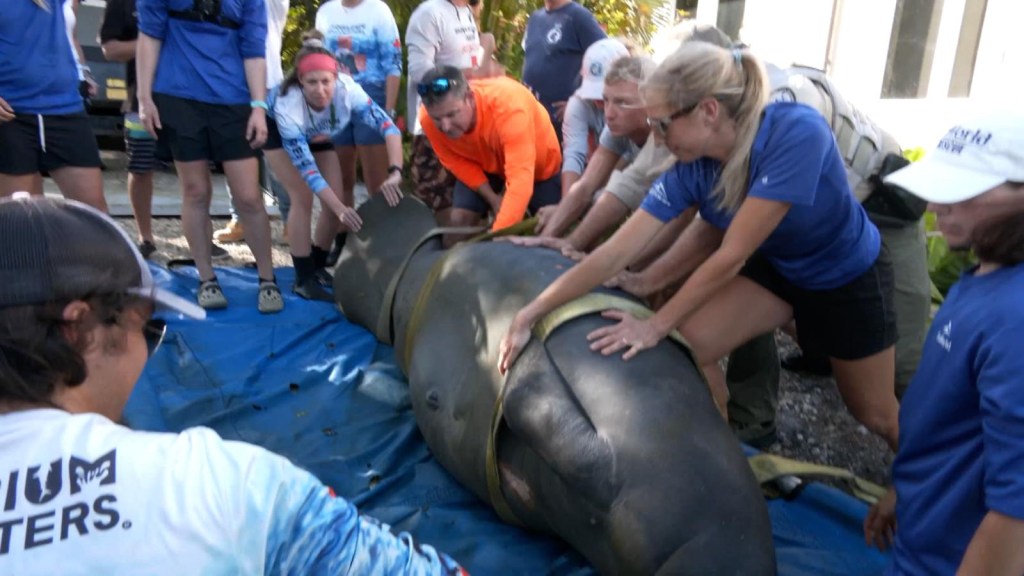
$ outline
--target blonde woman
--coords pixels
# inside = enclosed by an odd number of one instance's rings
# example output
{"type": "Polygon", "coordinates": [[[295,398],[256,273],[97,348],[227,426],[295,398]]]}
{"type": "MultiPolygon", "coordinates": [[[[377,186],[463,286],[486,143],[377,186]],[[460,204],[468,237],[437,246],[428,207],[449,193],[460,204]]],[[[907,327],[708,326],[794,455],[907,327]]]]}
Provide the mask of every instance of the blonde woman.
{"type": "Polygon", "coordinates": [[[794,103],[766,104],[769,88],[761,63],[749,51],[688,42],[664,62],[646,82],[642,90],[651,129],[679,161],[655,183],[640,208],[609,241],[560,278],[517,315],[500,347],[499,370],[507,370],[529,339],[531,326],[555,307],[585,293],[623,270],[667,222],[694,206],[701,215],[684,233],[687,240],[664,256],[682,261],[690,276],[676,294],[652,318],[642,321],[618,310],[604,313],[617,322],[588,335],[592,349],[606,355],[622,352],[626,361],[679,328],[708,376],[714,398],[723,411],[729,397],[718,360],[743,343],[795,319],[801,344],[829,355],[840,391],[852,414],[895,449],[898,435],[897,406],[893,385],[895,328],[891,266],[876,229],[848,188],[845,168],[828,125],[816,110],[794,103]]]}

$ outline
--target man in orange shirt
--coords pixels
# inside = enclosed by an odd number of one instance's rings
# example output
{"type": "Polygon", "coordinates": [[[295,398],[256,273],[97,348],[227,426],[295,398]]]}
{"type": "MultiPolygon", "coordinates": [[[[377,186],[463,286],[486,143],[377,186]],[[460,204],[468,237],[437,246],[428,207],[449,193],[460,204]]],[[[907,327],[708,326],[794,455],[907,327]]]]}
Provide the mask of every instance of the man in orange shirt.
{"type": "Polygon", "coordinates": [[[453,194],[452,222],[461,226],[476,226],[492,211],[495,215],[491,230],[498,230],[521,222],[528,208],[534,212],[542,206],[556,204],[561,200],[560,170],[562,153],[547,112],[528,89],[516,81],[505,77],[467,81],[459,69],[448,66],[439,66],[427,72],[416,87],[425,106],[420,110],[420,125],[441,162],[457,179],[453,194]]]}

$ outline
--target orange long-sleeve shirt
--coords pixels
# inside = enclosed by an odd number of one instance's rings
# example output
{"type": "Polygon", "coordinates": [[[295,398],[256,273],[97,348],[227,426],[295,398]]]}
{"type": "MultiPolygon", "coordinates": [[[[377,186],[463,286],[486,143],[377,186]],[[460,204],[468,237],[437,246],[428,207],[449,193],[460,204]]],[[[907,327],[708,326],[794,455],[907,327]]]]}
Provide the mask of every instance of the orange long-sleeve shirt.
{"type": "Polygon", "coordinates": [[[469,87],[474,97],[476,108],[476,123],[472,130],[454,140],[442,134],[422,107],[419,113],[420,123],[441,163],[465,185],[475,190],[487,182],[487,174],[496,174],[504,177],[506,184],[499,211],[491,229],[496,230],[516,224],[523,219],[534,191],[534,183],[548,179],[558,174],[561,166],[561,152],[555,131],[545,108],[525,86],[510,78],[501,77],[470,81],[469,87]]]}

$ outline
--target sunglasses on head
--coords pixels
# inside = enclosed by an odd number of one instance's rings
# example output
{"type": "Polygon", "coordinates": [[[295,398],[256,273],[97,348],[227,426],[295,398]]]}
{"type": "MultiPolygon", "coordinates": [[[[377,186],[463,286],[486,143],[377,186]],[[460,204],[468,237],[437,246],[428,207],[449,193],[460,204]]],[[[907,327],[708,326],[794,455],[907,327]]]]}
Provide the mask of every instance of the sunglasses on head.
{"type": "Polygon", "coordinates": [[[422,97],[429,95],[427,94],[440,95],[444,95],[459,83],[455,80],[441,77],[428,82],[424,82],[417,85],[417,92],[422,97]]]}
{"type": "Polygon", "coordinates": [[[166,334],[167,329],[165,320],[153,318],[148,320],[143,328],[143,332],[146,342],[148,354],[151,357],[160,346],[166,334]]]}
{"type": "Polygon", "coordinates": [[[696,107],[698,103],[688,106],[673,113],[667,117],[661,118],[647,118],[647,123],[650,128],[658,132],[660,136],[664,137],[665,136],[673,121],[683,116],[690,114],[696,107]]]}

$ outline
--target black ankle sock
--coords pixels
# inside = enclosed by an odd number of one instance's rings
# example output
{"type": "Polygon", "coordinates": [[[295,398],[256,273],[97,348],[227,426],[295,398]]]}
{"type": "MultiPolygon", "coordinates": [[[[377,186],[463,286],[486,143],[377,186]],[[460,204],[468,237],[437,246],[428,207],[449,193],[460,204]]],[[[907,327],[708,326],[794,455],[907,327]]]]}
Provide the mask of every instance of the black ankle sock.
{"type": "Polygon", "coordinates": [[[339,251],[344,247],[346,240],[347,236],[347,232],[343,232],[336,235],[335,240],[336,247],[339,251]]]}
{"type": "Polygon", "coordinates": [[[326,267],[329,254],[329,250],[326,250],[315,245],[312,245],[310,257],[313,265],[316,268],[322,268],[326,267]]]}

